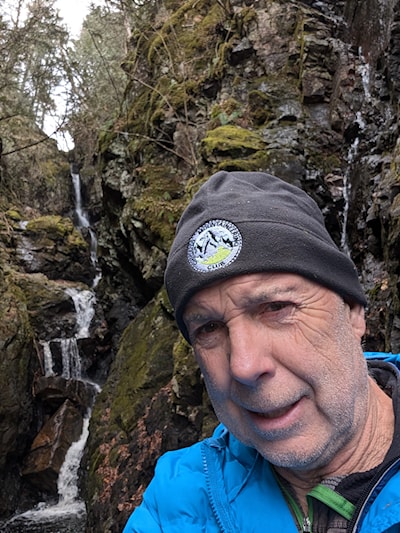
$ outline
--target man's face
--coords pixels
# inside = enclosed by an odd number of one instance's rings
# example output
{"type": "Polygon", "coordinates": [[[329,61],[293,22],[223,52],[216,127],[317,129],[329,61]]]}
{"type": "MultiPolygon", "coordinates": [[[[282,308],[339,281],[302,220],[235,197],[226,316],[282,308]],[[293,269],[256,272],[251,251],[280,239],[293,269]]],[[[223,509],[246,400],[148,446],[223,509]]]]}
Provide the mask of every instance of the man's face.
{"type": "Polygon", "coordinates": [[[242,442],[255,448],[274,465],[296,470],[309,470],[326,466],[355,442],[365,421],[368,396],[368,377],[360,343],[365,328],[363,309],[358,305],[351,308],[335,293],[298,275],[261,273],[234,277],[201,290],[192,297],[185,310],[184,319],[216,413],[220,421],[242,442]]]}

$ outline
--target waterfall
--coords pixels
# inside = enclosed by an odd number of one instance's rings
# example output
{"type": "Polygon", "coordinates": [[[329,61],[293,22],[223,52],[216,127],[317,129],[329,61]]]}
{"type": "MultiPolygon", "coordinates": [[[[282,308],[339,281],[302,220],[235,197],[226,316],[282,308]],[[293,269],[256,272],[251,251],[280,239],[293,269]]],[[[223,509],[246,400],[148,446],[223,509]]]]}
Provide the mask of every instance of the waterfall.
{"type": "MultiPolygon", "coordinates": [[[[42,501],[36,508],[17,515],[1,526],[1,532],[6,533],[60,533],[83,533],[85,528],[86,512],[84,502],[79,498],[78,487],[79,468],[84,449],[89,433],[90,408],[84,416],[81,434],[77,441],[73,442],[67,452],[59,474],[57,486],[58,490],[58,501],[54,504],[42,501]]],[[[57,366],[51,348],[58,344],[61,349],[62,368],[60,374],[66,379],[84,382],[92,392],[93,396],[100,391],[100,387],[82,377],[81,360],[77,340],[88,337],[90,324],[94,315],[95,297],[91,291],[67,288],[66,292],[74,301],[76,312],[76,332],[72,337],[55,339],[48,341],[42,341],[45,376],[50,377],[57,375],[54,369],[57,366]]]]}
{"type": "Polygon", "coordinates": [[[77,330],[75,338],[80,339],[89,337],[89,328],[94,315],[96,299],[94,293],[89,290],[80,290],[73,288],[67,288],[65,292],[71,297],[74,303],[77,315],[77,330]]]}
{"type": "Polygon", "coordinates": [[[96,287],[101,277],[100,270],[98,267],[97,258],[97,238],[95,233],[91,227],[89,218],[87,213],[82,206],[82,198],[80,174],[74,171],[74,164],[71,165],[70,173],[73,185],[75,197],[75,214],[77,222],[77,227],[80,229],[84,229],[88,231],[90,242],[90,255],[92,264],[95,267],[96,275],[91,286],[96,287]]]}
{"type": "Polygon", "coordinates": [[[53,367],[53,362],[51,350],[49,342],[42,341],[41,343],[43,347],[44,372],[45,376],[53,376],[55,375],[53,367]]]}
{"type": "MultiPolygon", "coordinates": [[[[358,127],[358,131],[356,136],[349,148],[347,156],[347,167],[344,174],[343,185],[343,194],[342,194],[344,203],[342,217],[341,246],[342,250],[350,257],[350,249],[348,243],[348,237],[347,233],[348,227],[348,215],[350,203],[351,191],[351,182],[350,177],[353,166],[358,156],[359,151],[360,135],[365,129],[366,124],[360,109],[356,114],[356,123],[358,127]]],[[[361,78],[364,95],[364,103],[372,103],[372,97],[370,89],[371,81],[371,69],[369,64],[366,60],[364,56],[361,48],[359,48],[358,53],[360,60],[357,70],[361,78]]]]}
{"type": "Polygon", "coordinates": [[[46,377],[55,376],[52,346],[59,344],[61,352],[61,361],[62,365],[61,376],[67,379],[71,379],[82,380],[81,361],[78,344],[78,339],[84,339],[89,337],[89,328],[95,312],[95,305],[96,301],[95,294],[89,290],[79,290],[75,288],[66,288],[65,293],[72,298],[75,307],[76,315],[76,332],[72,337],[60,338],[56,338],[49,341],[40,341],[43,348],[44,372],[46,377]]]}
{"type": "Polygon", "coordinates": [[[361,46],[358,51],[360,59],[361,59],[361,63],[358,68],[358,72],[360,73],[366,102],[371,102],[372,98],[370,90],[371,76],[371,68],[369,64],[366,60],[363,54],[361,46]]]}
{"type": "MultiPolygon", "coordinates": [[[[95,267],[97,274],[90,290],[74,287],[68,287],[64,289],[67,296],[72,299],[75,310],[75,326],[73,335],[46,340],[41,340],[43,355],[43,372],[46,378],[54,379],[59,376],[65,379],[81,383],[93,399],[100,389],[97,385],[88,380],[83,376],[82,363],[78,340],[90,338],[90,328],[95,312],[96,299],[94,290],[100,278],[96,256],[97,242],[95,234],[91,228],[88,216],[82,206],[79,174],[71,172],[75,195],[75,212],[78,229],[87,230],[90,238],[90,250],[92,262],[95,267]]],[[[57,485],[58,497],[58,502],[40,502],[35,509],[18,514],[0,526],[2,533],[68,533],[83,533],[85,529],[86,513],[84,502],[80,499],[78,490],[79,472],[80,463],[89,433],[89,423],[92,407],[88,407],[83,419],[82,430],[78,439],[71,444],[65,456],[64,461],[59,472],[57,485]]]]}
{"type": "Polygon", "coordinates": [[[59,474],[58,483],[59,506],[67,507],[78,502],[78,507],[81,507],[84,503],[79,500],[78,489],[78,473],[80,462],[89,433],[89,424],[91,412],[90,410],[85,417],[82,432],[79,440],[72,444],[68,451],[64,462],[59,474]]]}
{"type": "Polygon", "coordinates": [[[75,196],[75,212],[77,219],[77,226],[80,228],[89,228],[90,226],[89,220],[87,214],[82,207],[82,199],[81,190],[80,177],[79,173],[75,173],[71,168],[71,175],[75,196]]]}
{"type": "Polygon", "coordinates": [[[4,533],[25,533],[28,531],[31,533],[75,533],[84,532],[86,512],[84,502],[79,498],[78,489],[78,473],[80,462],[89,433],[89,426],[90,412],[85,417],[81,435],[79,439],[71,445],[67,453],[58,478],[58,502],[53,505],[49,505],[44,502],[40,503],[35,509],[24,512],[14,517],[4,524],[1,530],[4,533]]]}
{"type": "Polygon", "coordinates": [[[340,245],[342,250],[350,257],[350,248],[348,244],[348,236],[347,232],[348,228],[348,215],[350,203],[351,187],[350,175],[353,164],[358,154],[359,140],[358,134],[352,143],[348,151],[347,160],[347,168],[344,174],[343,183],[343,190],[342,194],[344,203],[343,207],[342,218],[342,223],[341,240],[340,245]]]}

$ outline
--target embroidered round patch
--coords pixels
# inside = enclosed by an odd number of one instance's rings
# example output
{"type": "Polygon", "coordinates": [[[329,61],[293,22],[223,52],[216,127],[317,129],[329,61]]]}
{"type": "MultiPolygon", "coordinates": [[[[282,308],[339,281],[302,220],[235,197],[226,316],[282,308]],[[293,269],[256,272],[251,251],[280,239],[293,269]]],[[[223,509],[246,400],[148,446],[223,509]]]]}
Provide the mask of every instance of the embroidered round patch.
{"type": "Polygon", "coordinates": [[[226,267],[235,260],[240,252],[242,245],[242,237],[237,227],[232,223],[225,220],[215,219],[207,222],[200,227],[190,239],[188,247],[188,260],[193,269],[197,271],[206,272],[226,267]]]}

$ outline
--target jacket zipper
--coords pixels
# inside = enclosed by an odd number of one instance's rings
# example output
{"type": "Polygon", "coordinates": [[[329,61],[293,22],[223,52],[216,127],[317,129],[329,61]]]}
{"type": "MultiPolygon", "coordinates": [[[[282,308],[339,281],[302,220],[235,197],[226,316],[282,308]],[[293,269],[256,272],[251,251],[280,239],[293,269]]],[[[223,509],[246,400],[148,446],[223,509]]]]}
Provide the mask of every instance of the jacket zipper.
{"type": "Polygon", "coordinates": [[[230,504],[220,482],[223,478],[218,462],[211,448],[203,441],[201,449],[204,473],[205,473],[207,489],[210,503],[216,521],[221,533],[237,533],[237,529],[230,513],[230,504]]]}
{"type": "Polygon", "coordinates": [[[303,533],[311,533],[312,531],[312,526],[310,518],[307,516],[305,516],[303,520],[303,533]]]}
{"type": "Polygon", "coordinates": [[[279,485],[286,498],[288,504],[292,511],[297,521],[299,527],[302,528],[302,533],[312,533],[313,513],[313,507],[312,500],[307,497],[308,508],[309,512],[308,515],[304,515],[302,509],[298,504],[295,499],[281,482],[277,479],[279,485]]]}

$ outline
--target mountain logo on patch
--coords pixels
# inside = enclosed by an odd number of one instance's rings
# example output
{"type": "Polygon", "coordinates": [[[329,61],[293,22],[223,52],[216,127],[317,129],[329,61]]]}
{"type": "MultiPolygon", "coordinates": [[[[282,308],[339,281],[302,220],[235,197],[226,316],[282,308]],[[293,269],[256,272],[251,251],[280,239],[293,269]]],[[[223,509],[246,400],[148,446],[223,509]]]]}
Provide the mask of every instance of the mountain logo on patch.
{"type": "Polygon", "coordinates": [[[213,219],[202,225],[194,234],[189,241],[188,250],[188,259],[190,264],[194,270],[202,272],[207,272],[226,267],[236,259],[240,252],[242,245],[242,237],[237,227],[232,223],[228,221],[219,219],[213,219]]]}

